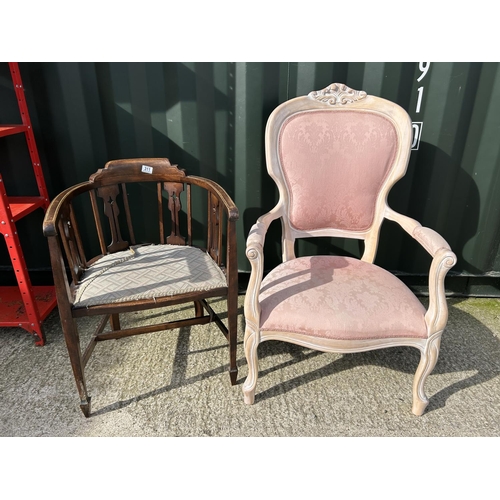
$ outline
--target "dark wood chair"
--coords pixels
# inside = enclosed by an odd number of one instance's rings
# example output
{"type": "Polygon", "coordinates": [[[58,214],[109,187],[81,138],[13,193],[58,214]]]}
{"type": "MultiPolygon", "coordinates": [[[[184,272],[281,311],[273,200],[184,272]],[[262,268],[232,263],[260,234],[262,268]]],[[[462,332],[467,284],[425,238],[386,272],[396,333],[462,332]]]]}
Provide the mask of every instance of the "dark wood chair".
{"type": "Polygon", "coordinates": [[[231,384],[236,384],[237,300],[238,291],[235,223],[238,218],[238,209],[223,188],[211,180],[189,175],[165,158],[140,158],[110,161],[87,181],[69,188],[53,199],[44,219],[43,230],[48,240],[61,323],[80,399],[80,407],[86,417],[90,415],[90,400],[83,371],[98,341],[198,324],[215,322],[227,338],[229,345],[229,371],[231,384]],[[119,314],[181,304],[194,303],[194,314],[192,318],[124,329],[120,327],[119,314]],[[103,315],[102,319],[85,349],[81,348],[76,318],[103,315]],[[215,297],[227,298],[227,327],[206,300],[215,297]],[[144,241],[151,226],[158,227],[157,241],[144,241]],[[88,216],[83,216],[92,211],[96,228],[89,228],[88,216]],[[192,213],[206,216],[207,224],[201,223],[192,213]],[[186,228],[187,240],[181,234],[181,226],[186,228]],[[111,330],[104,331],[109,321],[111,330]],[[140,199],[134,204],[134,194],[140,199]],[[97,249],[90,250],[93,241],[97,249]]]}

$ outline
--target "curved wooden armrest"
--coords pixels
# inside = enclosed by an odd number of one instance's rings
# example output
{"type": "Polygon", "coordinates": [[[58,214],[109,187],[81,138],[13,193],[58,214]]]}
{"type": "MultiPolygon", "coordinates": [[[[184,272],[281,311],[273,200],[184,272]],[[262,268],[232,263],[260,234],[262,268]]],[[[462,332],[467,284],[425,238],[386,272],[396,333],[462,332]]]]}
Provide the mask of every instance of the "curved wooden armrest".
{"type": "Polygon", "coordinates": [[[422,247],[426,249],[429,254],[434,258],[439,250],[443,249],[447,250],[451,252],[451,248],[445,239],[435,231],[431,229],[426,227],[422,226],[415,228],[411,236],[420,243],[422,247]]]}
{"type": "Polygon", "coordinates": [[[443,248],[451,252],[451,248],[445,239],[435,231],[427,227],[421,226],[421,224],[414,219],[398,213],[388,207],[387,208],[385,214],[386,218],[398,223],[407,233],[420,243],[423,248],[433,257],[436,255],[437,251],[443,248]]]}
{"type": "Polygon", "coordinates": [[[443,329],[446,324],[448,314],[444,286],[444,280],[447,273],[456,263],[457,259],[446,240],[434,230],[423,226],[413,219],[398,213],[387,207],[385,213],[385,217],[390,220],[396,222],[426,250],[432,257],[432,261],[429,273],[429,307],[425,317],[429,336],[443,329]]]}
{"type": "Polygon", "coordinates": [[[55,197],[51,202],[45,214],[43,222],[43,233],[45,237],[53,236],[57,236],[58,234],[57,222],[62,208],[66,203],[82,192],[89,191],[92,187],[90,183],[87,181],[66,189],[55,197]]]}

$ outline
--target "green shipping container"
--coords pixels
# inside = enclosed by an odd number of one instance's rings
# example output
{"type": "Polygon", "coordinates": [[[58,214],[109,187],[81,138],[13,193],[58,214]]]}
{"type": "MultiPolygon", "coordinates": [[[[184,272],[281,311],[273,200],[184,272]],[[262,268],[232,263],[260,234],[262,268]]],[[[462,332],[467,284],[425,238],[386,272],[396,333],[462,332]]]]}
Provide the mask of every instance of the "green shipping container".
{"type": "MultiPolygon", "coordinates": [[[[87,177],[110,160],[131,157],[167,157],[191,174],[205,176],[219,182],[233,198],[240,210],[238,230],[238,264],[243,277],[251,269],[244,253],[246,235],[258,216],[272,208],[277,200],[277,191],[266,171],[264,152],[264,129],[269,115],[281,102],[337,82],[394,101],[407,110],[414,124],[414,143],[407,175],[393,187],[388,200],[391,207],[440,232],[448,241],[459,259],[446,281],[451,293],[500,296],[500,140],[500,63],[416,63],[313,63],[259,62],[170,63],[25,63],[19,64],[50,197],[87,177]]],[[[394,224],[387,221],[383,226],[376,263],[400,275],[417,290],[424,291],[429,264],[428,255],[394,224]]],[[[0,140],[0,169],[10,195],[34,194],[36,189],[23,136],[0,140]]],[[[19,226],[28,267],[35,280],[46,280],[50,270],[48,252],[41,231],[42,214],[25,221],[19,226]]],[[[360,242],[321,239],[300,241],[297,246],[298,255],[322,252],[361,256],[360,242]]],[[[7,63],[0,64],[0,124],[20,121],[7,63]]],[[[274,222],[266,242],[266,268],[277,265],[280,253],[280,225],[274,222]]],[[[12,284],[11,265],[5,247],[0,248],[0,278],[3,284],[12,284]]]]}

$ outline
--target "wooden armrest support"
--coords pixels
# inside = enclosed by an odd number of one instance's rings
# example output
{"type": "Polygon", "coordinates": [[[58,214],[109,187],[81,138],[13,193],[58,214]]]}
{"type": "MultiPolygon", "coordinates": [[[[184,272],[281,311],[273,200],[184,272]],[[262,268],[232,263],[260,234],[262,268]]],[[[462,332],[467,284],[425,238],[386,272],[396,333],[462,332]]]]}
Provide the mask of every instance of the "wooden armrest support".
{"type": "Polygon", "coordinates": [[[443,329],[446,324],[448,316],[444,284],[445,277],[448,271],[455,265],[457,260],[455,254],[450,250],[446,248],[439,248],[436,252],[433,258],[429,274],[429,307],[425,317],[429,336],[443,329]]]}
{"type": "Polygon", "coordinates": [[[249,250],[253,248],[257,249],[260,251],[262,251],[264,244],[266,234],[270,224],[274,220],[275,220],[281,216],[281,211],[272,211],[267,213],[260,217],[257,221],[252,227],[248,235],[246,243],[247,255],[249,250]]]}
{"type": "Polygon", "coordinates": [[[429,335],[442,330],[446,324],[448,315],[446,301],[444,285],[444,280],[447,273],[455,264],[457,260],[449,245],[444,238],[435,231],[429,228],[421,226],[418,222],[411,218],[398,213],[387,207],[385,214],[386,218],[397,223],[420,244],[432,257],[432,261],[429,273],[429,307],[425,317],[429,335]]]}
{"type": "Polygon", "coordinates": [[[201,187],[207,189],[216,195],[226,208],[229,220],[231,221],[235,221],[239,219],[239,213],[238,209],[231,198],[223,188],[218,184],[211,180],[195,176],[187,176],[185,180],[201,187]]]}
{"type": "Polygon", "coordinates": [[[246,254],[251,264],[251,273],[245,299],[245,314],[247,325],[252,325],[255,332],[258,327],[258,323],[260,316],[259,292],[263,277],[264,265],[264,258],[263,249],[266,233],[272,221],[282,216],[281,210],[276,207],[272,211],[260,217],[252,227],[247,238],[246,250],[246,254]]]}

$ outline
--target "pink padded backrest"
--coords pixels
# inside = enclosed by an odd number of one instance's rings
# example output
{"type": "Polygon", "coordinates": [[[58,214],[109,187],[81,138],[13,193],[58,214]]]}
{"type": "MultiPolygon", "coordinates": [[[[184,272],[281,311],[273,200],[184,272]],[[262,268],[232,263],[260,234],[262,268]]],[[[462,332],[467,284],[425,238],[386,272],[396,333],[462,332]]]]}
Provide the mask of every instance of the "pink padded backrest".
{"type": "Polygon", "coordinates": [[[389,120],[377,114],[365,111],[319,111],[300,112],[286,120],[281,129],[279,139],[279,156],[290,196],[289,218],[292,226],[300,230],[309,230],[323,228],[332,228],[356,231],[367,230],[372,224],[377,196],[393,165],[397,149],[397,135],[393,125],[389,120]]]}

